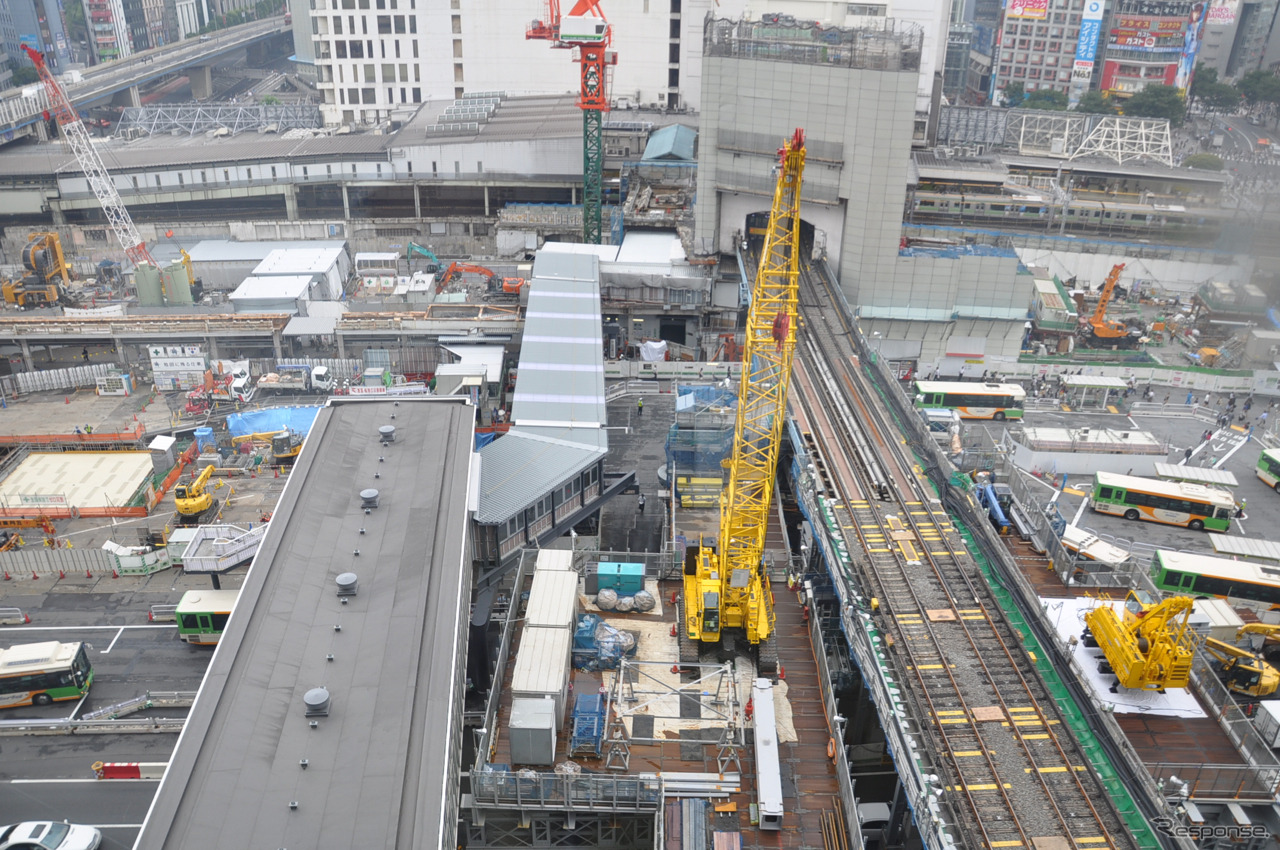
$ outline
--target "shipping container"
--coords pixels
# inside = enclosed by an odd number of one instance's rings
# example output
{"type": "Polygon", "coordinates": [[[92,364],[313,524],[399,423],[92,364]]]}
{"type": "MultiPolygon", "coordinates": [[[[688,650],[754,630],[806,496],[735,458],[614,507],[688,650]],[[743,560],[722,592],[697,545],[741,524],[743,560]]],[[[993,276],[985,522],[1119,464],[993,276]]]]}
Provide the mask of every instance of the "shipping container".
{"type": "Polygon", "coordinates": [[[1257,731],[1270,748],[1280,748],[1280,701],[1272,700],[1265,700],[1258,703],[1259,708],[1254,721],[1257,731]]]}
{"type": "Polygon", "coordinates": [[[1195,599],[1191,626],[1206,636],[1231,644],[1236,642],[1238,631],[1245,623],[1226,599],[1214,598],[1195,599]]]}
{"type": "Polygon", "coordinates": [[[613,588],[620,596],[632,595],[644,589],[644,564],[634,563],[601,562],[597,565],[598,583],[598,589],[613,588]]]}
{"type": "Polygon", "coordinates": [[[534,627],[572,629],[576,622],[578,603],[578,577],[575,571],[535,570],[525,615],[526,627],[534,627]]]}
{"type": "Polygon", "coordinates": [[[573,570],[573,553],[568,550],[543,549],[537,554],[536,569],[540,571],[545,570],[573,570]]]}
{"type": "Polygon", "coordinates": [[[508,735],[511,762],[516,765],[549,765],[554,764],[557,722],[553,699],[512,699],[510,717],[508,723],[508,735]]]}
{"type": "Polygon", "coordinates": [[[572,635],[569,629],[526,627],[523,632],[512,675],[511,690],[513,699],[551,699],[555,706],[555,724],[557,732],[563,727],[569,679],[572,635]]]}

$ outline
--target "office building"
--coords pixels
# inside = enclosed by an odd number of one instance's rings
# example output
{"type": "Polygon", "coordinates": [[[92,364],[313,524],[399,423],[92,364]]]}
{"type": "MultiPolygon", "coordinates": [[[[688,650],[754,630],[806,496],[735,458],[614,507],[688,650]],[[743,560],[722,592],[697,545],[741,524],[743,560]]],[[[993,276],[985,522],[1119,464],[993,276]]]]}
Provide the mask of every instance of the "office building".
{"type": "Polygon", "coordinates": [[[21,66],[29,66],[29,62],[21,48],[22,43],[44,52],[46,63],[56,71],[64,70],[72,61],[69,38],[66,32],[65,20],[61,5],[57,0],[5,0],[0,6],[0,35],[3,39],[3,50],[21,66]]]}
{"type": "Polygon", "coordinates": [[[1101,27],[1103,8],[1102,0],[1028,0],[1005,10],[994,61],[995,89],[1002,92],[1011,83],[1020,83],[1026,92],[1045,89],[1061,92],[1077,100],[1080,92],[1087,89],[1093,73],[1094,52],[1101,27]]]}
{"type": "Polygon", "coordinates": [[[1105,58],[1099,89],[1113,96],[1128,97],[1153,84],[1188,86],[1204,31],[1204,3],[1186,0],[1121,0],[1113,8],[1106,36],[1105,58]],[[1190,20],[1199,15],[1197,23],[1190,20]]]}
{"type": "Polygon", "coordinates": [[[90,30],[89,49],[94,63],[109,61],[130,56],[133,51],[122,0],[83,0],[86,22],[90,30]]]}
{"type": "Polygon", "coordinates": [[[1276,0],[1242,0],[1219,7],[1213,4],[1206,17],[1198,61],[1217,70],[1221,78],[1236,79],[1261,67],[1263,55],[1274,24],[1278,5],[1276,0]]]}

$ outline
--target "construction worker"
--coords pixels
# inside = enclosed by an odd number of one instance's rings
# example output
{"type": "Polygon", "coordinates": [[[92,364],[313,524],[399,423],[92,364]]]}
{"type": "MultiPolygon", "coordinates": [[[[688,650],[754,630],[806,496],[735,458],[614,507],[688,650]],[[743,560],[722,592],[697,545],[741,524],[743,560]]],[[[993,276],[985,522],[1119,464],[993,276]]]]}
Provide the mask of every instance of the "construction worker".
{"type": "Polygon", "coordinates": [[[645,509],[645,497],[642,492],[638,497],[638,510],[640,514],[643,514],[645,509]]]}
{"type": "Polygon", "coordinates": [[[637,404],[637,415],[642,417],[644,405],[643,399],[638,399],[637,404]]]}

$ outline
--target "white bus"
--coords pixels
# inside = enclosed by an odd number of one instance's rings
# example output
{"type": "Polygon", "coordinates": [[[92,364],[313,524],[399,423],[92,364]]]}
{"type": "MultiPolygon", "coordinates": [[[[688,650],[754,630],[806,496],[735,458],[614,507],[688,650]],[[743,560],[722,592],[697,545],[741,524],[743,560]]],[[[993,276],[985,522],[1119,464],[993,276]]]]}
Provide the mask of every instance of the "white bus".
{"type": "Polygon", "coordinates": [[[1184,482],[1163,481],[1105,472],[1096,472],[1089,504],[1095,512],[1122,516],[1130,520],[1143,520],[1187,527],[1193,530],[1228,531],[1235,508],[1233,496],[1227,491],[1184,482]]]}
{"type": "Polygon", "coordinates": [[[916,381],[914,403],[920,409],[945,408],[955,409],[963,419],[1018,419],[1022,417],[1026,394],[1021,386],[1013,384],[962,382],[916,381]]]}

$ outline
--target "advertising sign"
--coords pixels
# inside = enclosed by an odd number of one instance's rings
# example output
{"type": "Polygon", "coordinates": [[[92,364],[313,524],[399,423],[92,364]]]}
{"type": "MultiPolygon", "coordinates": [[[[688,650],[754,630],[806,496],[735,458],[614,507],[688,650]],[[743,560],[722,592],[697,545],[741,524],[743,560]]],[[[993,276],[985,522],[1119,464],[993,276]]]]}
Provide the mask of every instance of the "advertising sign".
{"type": "Polygon", "coordinates": [[[1048,17],[1048,0],[1008,0],[1007,17],[1044,20],[1048,17]]]}
{"type": "Polygon", "coordinates": [[[1187,20],[1187,28],[1184,33],[1183,45],[1173,83],[1184,95],[1190,86],[1194,74],[1195,64],[1199,51],[1208,10],[1205,3],[1195,2],[1187,20]]]}
{"type": "Polygon", "coordinates": [[[1239,0],[1211,0],[1206,19],[1207,24],[1213,26],[1225,26],[1235,23],[1239,0]]]}
{"type": "Polygon", "coordinates": [[[1072,69],[1072,83],[1069,90],[1069,104],[1074,105],[1079,102],[1080,94],[1087,89],[1092,76],[1095,63],[1098,42],[1101,34],[1101,22],[1103,14],[1103,0],[1086,0],[1082,15],[1077,46],[1072,69]]]}

